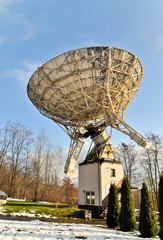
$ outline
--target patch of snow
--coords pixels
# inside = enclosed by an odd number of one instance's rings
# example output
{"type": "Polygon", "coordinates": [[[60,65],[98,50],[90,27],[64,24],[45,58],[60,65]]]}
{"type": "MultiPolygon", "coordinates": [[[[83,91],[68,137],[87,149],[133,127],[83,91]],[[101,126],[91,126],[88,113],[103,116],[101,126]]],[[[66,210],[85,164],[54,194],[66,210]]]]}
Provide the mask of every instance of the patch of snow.
{"type": "MultiPolygon", "coordinates": [[[[129,233],[109,229],[90,225],[80,224],[68,224],[52,223],[42,222],[38,220],[30,221],[29,222],[23,221],[0,220],[0,240],[23,240],[21,239],[30,240],[57,240],[55,239],[66,240],[84,239],[91,240],[124,240],[128,239],[133,240],[143,240],[139,236],[138,238],[139,232],[129,233]]],[[[154,238],[148,238],[148,240],[152,240],[159,239],[158,237],[154,238]]]]}
{"type": "Polygon", "coordinates": [[[15,212],[9,215],[14,216],[18,216],[29,217],[44,218],[50,218],[55,219],[56,217],[44,214],[40,214],[36,212],[38,211],[31,211],[30,213],[25,211],[18,211],[20,212],[15,212]]]}
{"type": "MultiPolygon", "coordinates": [[[[10,216],[19,216],[35,218],[47,218],[56,219],[56,218],[55,216],[47,215],[43,213],[44,214],[40,214],[36,211],[38,210],[30,210],[30,212],[25,211],[21,210],[22,211],[10,213],[10,216]]],[[[2,207],[0,207],[0,215],[7,216],[5,215],[9,215],[4,211],[6,210],[2,207]]]]}
{"type": "Polygon", "coordinates": [[[14,201],[27,201],[24,199],[22,199],[10,198],[8,196],[7,200],[14,201]]]}
{"type": "MultiPolygon", "coordinates": [[[[7,200],[14,201],[20,201],[21,202],[22,201],[23,202],[28,200],[24,199],[10,198],[8,196],[7,200]]],[[[52,203],[53,202],[41,201],[37,201],[37,203],[46,203],[44,204],[48,203],[52,203]]],[[[33,201],[28,201],[31,202],[33,201]]]]}

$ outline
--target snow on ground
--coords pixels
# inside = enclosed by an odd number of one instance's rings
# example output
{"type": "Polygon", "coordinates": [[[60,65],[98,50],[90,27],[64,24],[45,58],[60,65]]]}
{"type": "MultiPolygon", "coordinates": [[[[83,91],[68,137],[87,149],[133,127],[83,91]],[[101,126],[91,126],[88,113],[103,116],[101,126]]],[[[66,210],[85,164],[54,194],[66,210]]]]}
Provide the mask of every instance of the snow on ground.
{"type": "MultiPolygon", "coordinates": [[[[38,213],[37,210],[30,210],[30,212],[25,211],[21,210],[22,211],[10,213],[10,216],[20,217],[18,216],[33,218],[47,218],[56,219],[56,217],[54,216],[50,216],[43,213],[41,214],[38,213]]],[[[2,207],[0,207],[0,215],[5,216],[8,214],[6,213],[4,208],[2,207]]]]}
{"type": "MultiPolygon", "coordinates": [[[[62,240],[73,240],[77,239],[98,240],[124,240],[128,239],[135,240],[141,240],[143,239],[138,237],[139,233],[138,232],[130,233],[120,232],[122,231],[111,230],[107,228],[103,228],[99,226],[95,226],[82,224],[65,224],[55,223],[43,222],[38,220],[30,221],[5,220],[0,220],[0,240],[57,240],[55,239],[62,240]]],[[[146,238],[149,240],[160,239],[158,238],[146,238]]]]}
{"type": "MultiPolygon", "coordinates": [[[[27,212],[28,211],[19,210],[18,212],[14,212],[10,213],[10,217],[11,216],[19,217],[19,216],[35,218],[49,218],[53,219],[57,218],[54,216],[43,214],[45,213],[39,214],[37,210],[38,209],[33,209],[35,210],[30,210],[30,213],[29,211],[27,212]]],[[[0,215],[5,216],[7,215],[5,208],[2,206],[0,206],[0,215]]],[[[53,208],[52,209],[53,211],[53,208]]]]}

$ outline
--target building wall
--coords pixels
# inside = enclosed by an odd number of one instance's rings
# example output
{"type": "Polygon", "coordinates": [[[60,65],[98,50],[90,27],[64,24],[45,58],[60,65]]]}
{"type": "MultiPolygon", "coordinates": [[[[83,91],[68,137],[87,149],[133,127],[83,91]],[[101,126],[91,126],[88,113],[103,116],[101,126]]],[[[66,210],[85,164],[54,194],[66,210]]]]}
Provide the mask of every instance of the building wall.
{"type": "Polygon", "coordinates": [[[118,184],[123,177],[123,167],[121,162],[115,161],[104,161],[101,166],[101,187],[102,191],[101,192],[102,196],[102,200],[107,196],[109,192],[110,184],[112,183],[116,185],[118,184]],[[111,176],[111,169],[115,169],[115,176],[111,176]]]}
{"type": "Polygon", "coordinates": [[[113,183],[117,185],[123,177],[123,167],[121,162],[115,161],[110,161],[104,160],[106,161],[97,162],[93,162],[79,165],[79,192],[78,205],[87,205],[86,202],[86,192],[95,192],[95,202],[94,206],[102,206],[102,202],[108,194],[109,192],[110,184],[113,183]],[[111,172],[111,168],[115,170],[115,176],[110,176],[111,172]]]}
{"type": "Polygon", "coordinates": [[[79,196],[78,205],[85,205],[86,203],[86,198],[85,193],[88,192],[95,192],[95,204],[93,205],[99,206],[100,203],[101,206],[101,201],[99,202],[99,188],[98,175],[98,171],[99,171],[97,162],[92,162],[94,163],[84,164],[79,166],[79,196]]]}

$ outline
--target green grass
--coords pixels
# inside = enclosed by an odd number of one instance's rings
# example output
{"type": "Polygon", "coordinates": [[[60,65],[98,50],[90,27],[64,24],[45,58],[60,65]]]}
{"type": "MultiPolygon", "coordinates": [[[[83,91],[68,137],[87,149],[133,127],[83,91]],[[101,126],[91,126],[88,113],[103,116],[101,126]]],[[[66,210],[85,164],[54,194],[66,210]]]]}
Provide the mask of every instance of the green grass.
{"type": "Polygon", "coordinates": [[[62,219],[65,218],[78,218],[80,217],[80,213],[78,209],[74,207],[72,207],[66,204],[50,203],[45,203],[23,202],[11,201],[7,201],[6,205],[3,206],[3,213],[5,213],[7,215],[16,215],[20,214],[26,216],[26,214],[32,214],[32,216],[37,218],[40,217],[44,217],[44,216],[49,218],[54,217],[62,219]]]}
{"type": "Polygon", "coordinates": [[[28,206],[33,207],[31,206],[38,207],[47,207],[62,208],[68,207],[71,206],[67,204],[53,203],[43,203],[37,202],[21,201],[14,201],[8,200],[6,204],[6,205],[10,205],[15,206],[13,205],[18,206],[28,206]]]}

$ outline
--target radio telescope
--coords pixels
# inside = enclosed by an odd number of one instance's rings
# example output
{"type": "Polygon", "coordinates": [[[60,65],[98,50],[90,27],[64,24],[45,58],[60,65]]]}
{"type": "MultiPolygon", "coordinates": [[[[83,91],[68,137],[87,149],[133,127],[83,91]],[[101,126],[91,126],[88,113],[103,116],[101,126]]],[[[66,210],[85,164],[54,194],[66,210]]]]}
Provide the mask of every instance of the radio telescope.
{"type": "Polygon", "coordinates": [[[143,73],[142,66],[138,58],[131,53],[125,50],[112,47],[100,46],[98,47],[90,47],[73,50],[60,55],[48,61],[39,67],[31,77],[27,87],[27,91],[29,98],[40,113],[56,122],[70,137],[71,141],[68,156],[65,167],[65,173],[70,173],[74,171],[76,161],[84,143],[85,138],[90,136],[94,142],[94,147],[89,155],[90,156],[98,153],[98,157],[103,157],[105,151],[113,160],[115,157],[111,146],[110,139],[105,130],[108,125],[126,134],[139,145],[148,149],[150,145],[148,141],[125,122],[123,118],[128,105],[132,100],[138,90],[143,73]]]}

